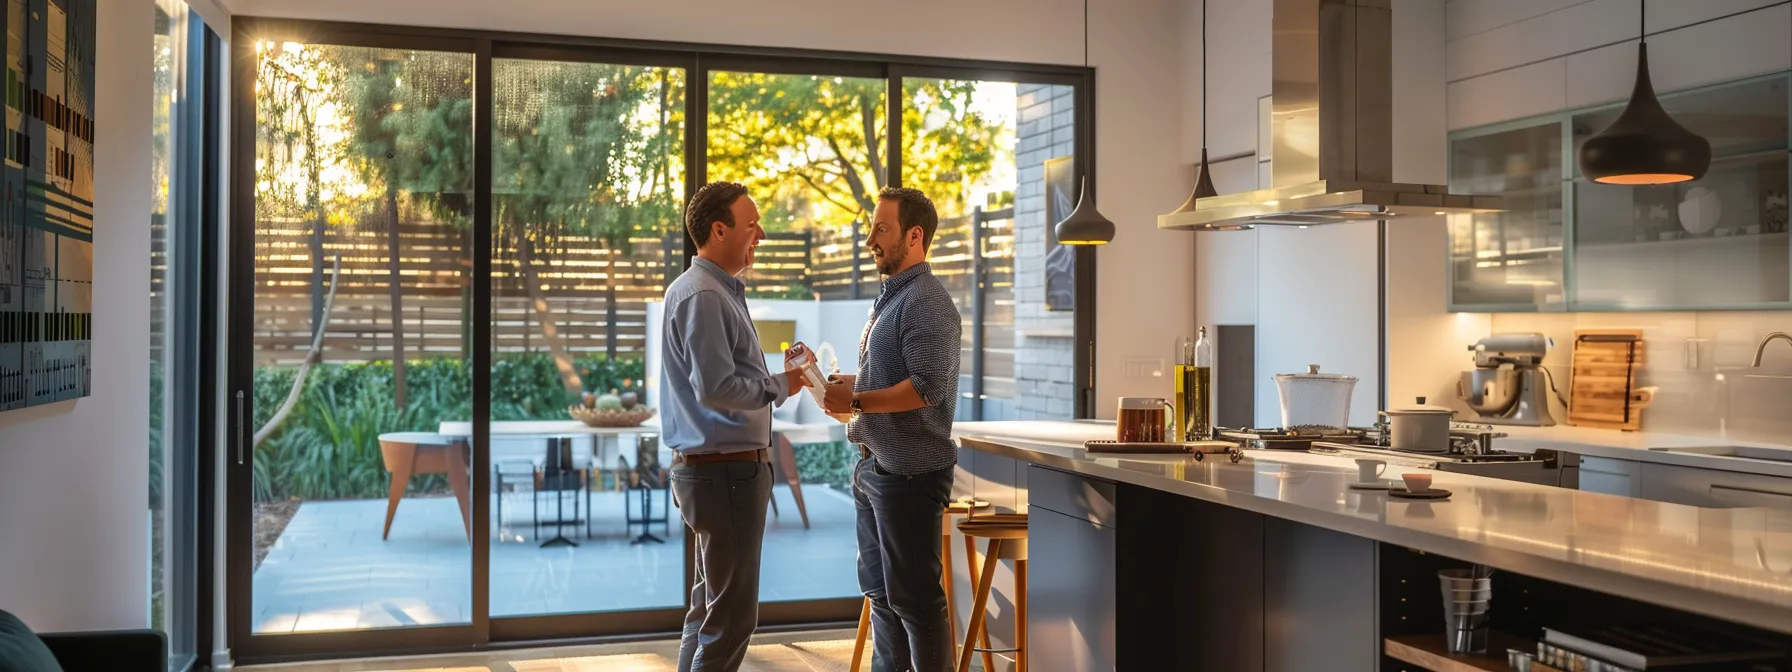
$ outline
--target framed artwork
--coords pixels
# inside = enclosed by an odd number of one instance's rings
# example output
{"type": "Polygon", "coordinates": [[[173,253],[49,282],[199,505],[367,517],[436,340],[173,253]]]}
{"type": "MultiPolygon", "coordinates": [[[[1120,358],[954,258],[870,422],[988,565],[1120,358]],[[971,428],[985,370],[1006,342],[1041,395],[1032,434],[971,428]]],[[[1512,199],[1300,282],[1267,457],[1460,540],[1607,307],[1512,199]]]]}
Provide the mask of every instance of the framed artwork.
{"type": "Polygon", "coordinates": [[[0,188],[0,411],[87,397],[91,391],[91,358],[93,258],[93,178],[96,0],[61,0],[43,3],[6,0],[4,16],[7,70],[5,119],[8,140],[4,166],[4,186],[0,188]]]}
{"type": "Polygon", "coordinates": [[[1074,209],[1077,197],[1073,158],[1069,156],[1047,159],[1044,163],[1046,210],[1047,253],[1045,259],[1045,304],[1048,311],[1074,311],[1075,263],[1074,247],[1060,244],[1055,236],[1054,225],[1069,215],[1074,209]]]}

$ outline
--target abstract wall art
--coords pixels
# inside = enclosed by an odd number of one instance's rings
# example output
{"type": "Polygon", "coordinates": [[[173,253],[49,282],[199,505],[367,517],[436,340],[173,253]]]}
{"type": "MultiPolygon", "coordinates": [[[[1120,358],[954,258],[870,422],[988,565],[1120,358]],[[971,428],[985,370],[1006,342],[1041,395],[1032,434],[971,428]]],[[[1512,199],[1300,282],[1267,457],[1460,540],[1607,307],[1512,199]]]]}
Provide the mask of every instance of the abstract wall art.
{"type": "Polygon", "coordinates": [[[4,185],[0,187],[0,411],[87,397],[91,392],[93,293],[93,155],[95,124],[93,116],[96,0],[5,0],[4,25],[6,45],[4,185]]]}

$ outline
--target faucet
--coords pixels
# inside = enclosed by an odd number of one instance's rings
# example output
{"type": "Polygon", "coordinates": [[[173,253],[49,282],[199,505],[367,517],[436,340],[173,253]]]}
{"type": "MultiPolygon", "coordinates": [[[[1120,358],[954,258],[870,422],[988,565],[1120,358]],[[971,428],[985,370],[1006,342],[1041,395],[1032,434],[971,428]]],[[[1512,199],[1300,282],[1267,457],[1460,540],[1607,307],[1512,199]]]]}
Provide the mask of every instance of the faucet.
{"type": "Polygon", "coordinates": [[[1792,336],[1784,332],[1772,332],[1761,340],[1758,346],[1751,365],[1752,368],[1760,368],[1764,351],[1768,343],[1776,339],[1781,339],[1787,341],[1789,345],[1792,345],[1792,336]]]}

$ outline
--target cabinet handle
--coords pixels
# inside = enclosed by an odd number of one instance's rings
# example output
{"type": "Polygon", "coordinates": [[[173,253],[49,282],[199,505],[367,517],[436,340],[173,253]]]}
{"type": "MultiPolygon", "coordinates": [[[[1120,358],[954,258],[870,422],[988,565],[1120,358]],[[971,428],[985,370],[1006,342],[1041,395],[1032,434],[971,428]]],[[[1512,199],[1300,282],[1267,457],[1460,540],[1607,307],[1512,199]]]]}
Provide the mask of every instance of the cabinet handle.
{"type": "Polygon", "coordinates": [[[245,393],[241,390],[237,390],[235,397],[236,447],[237,456],[236,463],[242,466],[245,462],[245,447],[246,443],[245,432],[245,393]]]}

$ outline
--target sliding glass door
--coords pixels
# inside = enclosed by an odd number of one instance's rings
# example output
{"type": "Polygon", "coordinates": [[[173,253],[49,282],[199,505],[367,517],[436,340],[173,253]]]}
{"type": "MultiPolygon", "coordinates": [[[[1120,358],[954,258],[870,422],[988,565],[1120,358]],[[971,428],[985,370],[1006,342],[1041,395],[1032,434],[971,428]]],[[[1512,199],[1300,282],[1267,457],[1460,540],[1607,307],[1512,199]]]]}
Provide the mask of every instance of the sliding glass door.
{"type": "Polygon", "coordinates": [[[661,457],[657,434],[649,429],[593,429],[569,418],[567,407],[604,400],[646,409],[649,308],[684,264],[683,239],[685,68],[566,60],[495,58],[493,62],[491,441],[493,497],[490,576],[491,615],[496,619],[600,612],[681,611],[685,605],[684,536],[660,477],[661,457]]]}
{"type": "MultiPolygon", "coordinates": [[[[714,53],[648,45],[245,18],[235,24],[231,238],[228,556],[230,647],[243,661],[468,648],[495,642],[678,631],[688,605],[693,546],[666,487],[672,459],[657,429],[660,298],[695,252],[682,224],[682,205],[699,184],[722,179],[746,184],[770,232],[744,281],[769,366],[790,342],[804,340],[856,372],[857,342],[881,279],[861,246],[880,187],[919,186],[939,204],[943,221],[933,253],[967,323],[960,419],[1075,416],[1072,400],[1087,383],[1073,338],[1090,289],[1054,269],[1077,256],[1049,244],[1049,220],[1080,165],[1087,120],[1072,111],[1085,71],[1047,68],[959,69],[793,54],[714,53]],[[633,423],[582,417],[600,410],[633,423]]],[[[775,409],[774,494],[765,547],[761,624],[841,623],[858,615],[855,518],[849,474],[858,452],[806,394],[775,409]]]]}
{"type": "MultiPolygon", "coordinates": [[[[238,650],[287,652],[293,643],[273,640],[293,634],[470,626],[473,616],[471,445],[465,438],[438,434],[441,422],[468,419],[472,389],[467,340],[473,159],[473,53],[305,42],[270,36],[244,44],[239,32],[239,81],[252,83],[238,110],[238,209],[237,274],[235,362],[244,384],[235,387],[237,479],[232,488],[233,542],[232,572],[249,572],[248,590],[235,590],[238,650]]],[[[327,650],[378,648],[377,639],[315,639],[327,650]]],[[[424,646],[428,638],[390,639],[424,646]]],[[[437,632],[434,641],[466,639],[437,632]]]]}

